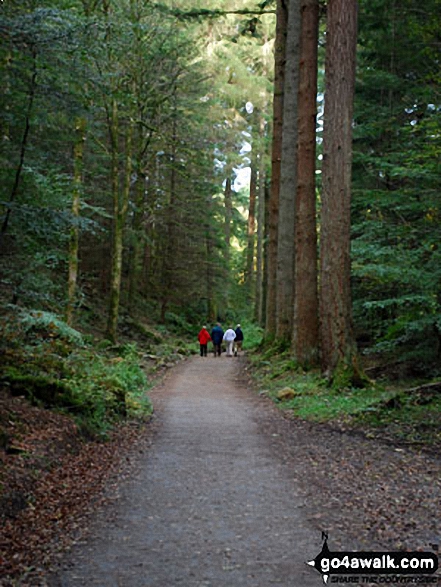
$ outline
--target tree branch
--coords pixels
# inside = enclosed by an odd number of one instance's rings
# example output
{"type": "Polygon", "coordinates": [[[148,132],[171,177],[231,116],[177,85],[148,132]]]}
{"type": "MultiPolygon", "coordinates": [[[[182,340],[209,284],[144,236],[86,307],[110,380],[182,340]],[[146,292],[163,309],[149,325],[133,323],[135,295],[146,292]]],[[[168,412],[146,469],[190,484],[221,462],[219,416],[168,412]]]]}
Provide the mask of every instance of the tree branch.
{"type": "MultiPolygon", "coordinates": [[[[19,163],[16,171],[15,178],[9,200],[9,204],[13,203],[17,195],[24,163],[27,148],[28,138],[30,130],[30,122],[33,106],[36,91],[37,69],[37,52],[34,45],[32,48],[32,55],[33,61],[32,74],[30,82],[29,97],[25,119],[25,126],[21,143],[19,163]]],[[[11,207],[8,207],[1,229],[0,237],[2,237],[6,234],[9,222],[11,211],[11,207]]]]}

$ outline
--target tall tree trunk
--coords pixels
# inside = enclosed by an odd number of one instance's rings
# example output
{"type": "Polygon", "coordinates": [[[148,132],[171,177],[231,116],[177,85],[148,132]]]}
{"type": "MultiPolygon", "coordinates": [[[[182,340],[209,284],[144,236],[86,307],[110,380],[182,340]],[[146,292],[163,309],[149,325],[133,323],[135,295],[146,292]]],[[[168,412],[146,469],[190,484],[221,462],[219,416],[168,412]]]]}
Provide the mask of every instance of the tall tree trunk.
{"type": "Polygon", "coordinates": [[[245,283],[247,292],[248,300],[251,304],[254,296],[254,286],[255,280],[254,269],[255,247],[256,210],[257,190],[257,171],[258,161],[256,144],[255,144],[252,152],[251,169],[249,206],[247,228],[247,252],[245,274],[245,283]]]}
{"type": "Polygon", "coordinates": [[[264,235],[264,271],[263,280],[262,303],[262,326],[265,327],[267,322],[266,317],[267,306],[268,284],[268,252],[269,230],[269,214],[270,192],[270,185],[268,176],[266,176],[265,181],[265,212],[264,235]]]}
{"type": "Polygon", "coordinates": [[[322,200],[320,251],[321,255],[320,266],[321,273],[320,304],[322,354],[322,370],[340,380],[344,373],[348,381],[353,381],[356,351],[353,333],[350,280],[350,223],[353,101],[354,94],[357,27],[357,0],[330,0],[328,4],[326,45],[324,131],[322,178],[322,200]]]}
{"type": "Polygon", "coordinates": [[[131,236],[131,251],[128,280],[129,285],[128,296],[129,311],[132,311],[135,305],[136,295],[139,285],[140,277],[143,261],[143,253],[145,238],[143,224],[145,212],[146,192],[146,175],[143,166],[144,153],[142,151],[143,134],[141,125],[138,125],[137,142],[136,171],[136,178],[131,236]]]}
{"type": "Polygon", "coordinates": [[[76,140],[74,148],[74,169],[72,210],[72,225],[70,231],[68,266],[68,287],[67,298],[66,321],[69,326],[73,324],[76,297],[78,274],[78,267],[79,261],[78,257],[79,239],[79,227],[78,223],[80,215],[80,206],[82,190],[82,181],[83,159],[86,122],[84,118],[78,118],[75,126],[76,140]]]}
{"type": "MultiPolygon", "coordinates": [[[[172,139],[170,169],[170,199],[168,208],[167,229],[167,241],[165,249],[165,256],[163,260],[163,284],[161,306],[161,322],[165,324],[166,315],[170,302],[170,293],[173,287],[172,278],[174,265],[173,258],[174,254],[177,249],[176,227],[177,219],[176,167],[177,135],[177,122],[175,113],[173,118],[172,127],[172,139]]],[[[176,110],[176,93],[174,96],[174,106],[176,110]]]]}
{"type": "MultiPolygon", "coordinates": [[[[144,192],[144,174],[137,172],[136,192],[134,204],[135,208],[133,215],[131,241],[131,254],[130,259],[128,280],[129,284],[128,297],[128,303],[130,313],[134,308],[142,261],[143,242],[142,231],[144,192]]],[[[140,169],[137,164],[138,171],[140,169]]]]}
{"type": "Polygon", "coordinates": [[[127,130],[126,141],[126,155],[124,181],[122,197],[120,197],[119,186],[118,143],[118,114],[116,100],[113,100],[111,121],[112,167],[113,223],[112,256],[112,273],[111,278],[109,311],[107,329],[107,336],[112,341],[116,343],[120,301],[122,270],[122,262],[124,227],[128,208],[132,165],[132,125],[130,122],[127,130]]]}
{"type": "Polygon", "coordinates": [[[263,314],[263,293],[264,271],[264,241],[265,219],[265,151],[264,147],[265,143],[264,139],[265,133],[265,120],[261,115],[259,129],[259,143],[260,147],[259,160],[258,189],[257,233],[256,277],[255,321],[259,324],[262,324],[263,314]]]}
{"type": "Polygon", "coordinates": [[[232,181],[230,175],[231,171],[228,167],[228,175],[226,180],[224,193],[225,221],[224,227],[225,235],[224,275],[224,285],[223,300],[224,309],[228,309],[230,296],[230,285],[231,281],[230,277],[231,273],[231,240],[232,212],[233,208],[232,201],[232,181]]]}
{"type": "Polygon", "coordinates": [[[229,265],[230,261],[231,232],[232,210],[232,182],[230,177],[227,177],[225,187],[224,194],[225,216],[225,262],[228,272],[230,269],[229,265]]]}
{"type": "MultiPolygon", "coordinates": [[[[206,278],[207,312],[207,317],[209,322],[214,322],[217,314],[217,308],[215,296],[215,287],[213,270],[214,264],[214,242],[213,229],[211,223],[213,203],[211,196],[208,201],[208,212],[206,228],[206,278]]],[[[226,232],[226,237],[227,247],[229,247],[229,233],[227,238],[227,229],[226,232]]],[[[226,277],[225,284],[228,284],[228,274],[226,277]]],[[[228,181],[227,179],[226,192],[227,192],[228,185],[228,181]]],[[[231,180],[230,182],[230,192],[231,190],[231,180]]]]}
{"type": "Polygon", "coordinates": [[[113,98],[110,121],[111,159],[111,184],[113,208],[113,227],[111,249],[111,270],[110,297],[107,330],[107,337],[114,342],[116,341],[119,310],[120,290],[120,281],[122,256],[119,251],[122,240],[120,217],[120,201],[118,147],[118,135],[119,131],[117,102],[113,98]]]}
{"type": "Polygon", "coordinates": [[[295,207],[297,184],[297,157],[298,123],[299,60],[300,52],[300,0],[289,0],[286,51],[285,80],[283,118],[283,134],[279,202],[278,242],[277,257],[277,312],[276,337],[281,342],[291,344],[293,331],[294,272],[295,254],[294,242],[295,222],[295,207]]]}
{"type": "Polygon", "coordinates": [[[302,19],[299,94],[299,99],[298,182],[296,209],[296,257],[294,278],[295,282],[294,329],[293,349],[297,360],[302,366],[313,365],[319,360],[319,331],[317,277],[318,264],[317,251],[315,173],[316,167],[316,125],[317,69],[319,6],[318,0],[301,0],[302,19]]]}
{"type": "Polygon", "coordinates": [[[268,240],[267,255],[268,263],[267,267],[266,316],[265,331],[266,338],[270,340],[275,337],[276,331],[277,287],[276,283],[277,267],[278,215],[279,209],[279,196],[282,138],[284,82],[285,70],[286,36],[288,14],[285,0],[277,0],[277,19],[275,45],[275,63],[273,109],[273,122],[271,168],[271,187],[268,208],[268,240]]]}
{"type": "MultiPolygon", "coordinates": [[[[146,166],[147,154],[153,131],[146,129],[143,122],[145,117],[145,105],[142,100],[143,92],[142,72],[138,71],[133,80],[133,95],[137,97],[136,114],[136,129],[134,150],[135,156],[135,174],[136,180],[135,184],[134,205],[131,232],[130,254],[128,272],[128,303],[130,313],[134,310],[136,303],[136,295],[140,289],[141,274],[143,263],[143,254],[145,246],[145,230],[144,223],[147,192],[147,181],[146,166]]],[[[142,53],[143,30],[140,24],[142,17],[142,3],[138,0],[130,0],[130,17],[134,37],[133,46],[134,54],[139,58],[142,53]]]]}

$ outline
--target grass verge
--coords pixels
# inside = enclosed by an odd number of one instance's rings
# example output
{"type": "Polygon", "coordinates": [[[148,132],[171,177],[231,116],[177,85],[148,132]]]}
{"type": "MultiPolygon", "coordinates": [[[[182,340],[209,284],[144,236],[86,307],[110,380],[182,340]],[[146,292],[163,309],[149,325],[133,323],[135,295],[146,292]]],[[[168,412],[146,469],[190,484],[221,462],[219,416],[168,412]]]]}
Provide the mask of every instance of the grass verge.
{"type": "Polygon", "coordinates": [[[284,410],[301,419],[331,424],[340,428],[361,431],[369,437],[381,437],[390,441],[418,446],[441,449],[441,384],[424,385],[420,382],[408,381],[380,385],[375,383],[362,389],[356,388],[333,389],[328,386],[327,382],[318,371],[305,372],[297,367],[289,352],[279,352],[267,351],[249,354],[252,375],[259,393],[270,398],[284,410]]]}

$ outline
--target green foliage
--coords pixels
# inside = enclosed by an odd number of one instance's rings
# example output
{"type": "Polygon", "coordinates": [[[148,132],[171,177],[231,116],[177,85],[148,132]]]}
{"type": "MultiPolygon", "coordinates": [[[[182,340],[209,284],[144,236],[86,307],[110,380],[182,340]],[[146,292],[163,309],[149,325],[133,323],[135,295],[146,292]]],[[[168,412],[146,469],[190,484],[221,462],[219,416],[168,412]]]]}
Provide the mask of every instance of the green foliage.
{"type": "Polygon", "coordinates": [[[413,0],[402,1],[399,10],[392,10],[388,0],[361,2],[358,69],[354,134],[353,241],[352,245],[353,267],[354,318],[358,337],[365,351],[407,362],[419,373],[435,373],[441,370],[440,290],[441,270],[439,242],[440,220],[439,165],[441,145],[438,129],[441,121],[441,113],[434,88],[439,76],[439,63],[432,49],[436,42],[434,19],[440,7],[439,0],[431,0],[416,10],[413,0]]]}
{"type": "Polygon", "coordinates": [[[367,222],[364,226],[364,234],[354,242],[354,291],[355,295],[354,314],[362,336],[367,337],[370,352],[388,353],[392,355],[400,353],[402,359],[414,362],[414,357],[425,357],[426,369],[436,368],[440,358],[440,330],[441,308],[438,294],[441,275],[439,268],[439,253],[432,234],[426,230],[420,232],[423,241],[417,243],[419,227],[424,228],[418,221],[414,220],[412,234],[403,225],[399,231],[392,228],[385,217],[382,227],[367,222]],[[375,238],[376,244],[370,244],[369,240],[375,238]],[[397,235],[394,239],[394,231],[397,235]]]}
{"type": "Polygon", "coordinates": [[[294,399],[284,403],[284,408],[291,410],[300,418],[310,420],[324,422],[339,419],[343,419],[357,414],[367,409],[378,401],[381,401],[382,395],[377,389],[361,390],[348,389],[343,392],[330,390],[324,387],[314,387],[314,382],[308,381],[302,381],[294,385],[295,389],[298,393],[294,399]]]}
{"type": "Polygon", "coordinates": [[[269,360],[275,357],[280,358],[284,357],[290,360],[291,356],[291,346],[289,342],[285,340],[280,339],[262,339],[262,356],[265,360],[269,360]]]}
{"type": "Polygon", "coordinates": [[[146,393],[148,385],[145,375],[139,366],[139,356],[134,346],[124,348],[119,356],[113,357],[100,355],[92,350],[78,351],[70,355],[67,365],[69,375],[67,384],[72,395],[72,405],[67,408],[74,414],[78,412],[77,420],[84,429],[105,433],[110,426],[122,417],[143,415],[151,413],[152,407],[146,393]]]}
{"type": "Polygon", "coordinates": [[[354,355],[351,362],[345,361],[341,361],[334,370],[332,376],[331,385],[334,390],[339,391],[350,389],[360,389],[368,387],[372,384],[369,379],[364,373],[359,365],[357,357],[354,355]]]}
{"type": "Polygon", "coordinates": [[[84,341],[80,332],[69,326],[54,313],[36,310],[27,311],[21,310],[19,316],[19,322],[23,329],[25,335],[29,336],[31,334],[43,338],[59,338],[74,345],[80,346],[84,346],[84,341]]]}
{"type": "Polygon", "coordinates": [[[263,329],[258,325],[253,322],[244,321],[246,322],[241,322],[241,327],[244,333],[244,339],[243,348],[247,350],[251,350],[255,349],[261,345],[263,334],[263,329]]]}
{"type": "MultiPolygon", "coordinates": [[[[176,338],[195,337],[195,328],[211,318],[244,325],[246,348],[258,346],[261,334],[253,325],[249,290],[244,287],[248,190],[233,194],[230,255],[225,249],[225,204],[222,185],[235,169],[250,164],[244,142],[257,146],[256,131],[244,105],[248,99],[269,120],[272,71],[271,43],[274,33],[274,14],[251,18],[245,5],[242,16],[226,14],[212,1],[200,10],[178,2],[173,11],[155,3],[114,2],[110,11],[94,2],[42,0],[37,2],[2,2],[0,21],[0,67],[3,82],[0,91],[0,226],[9,214],[8,230],[1,238],[0,274],[5,301],[62,314],[66,298],[67,248],[72,227],[80,227],[77,323],[86,323],[95,333],[104,321],[102,315],[110,280],[111,196],[110,171],[116,163],[122,180],[127,129],[134,123],[128,210],[124,224],[122,302],[133,313],[142,305],[150,323],[163,321],[176,338]],[[79,189],[81,196],[80,219],[71,214],[76,119],[84,119],[86,131],[79,189]],[[118,111],[116,162],[112,160],[108,122],[113,103],[118,111]]],[[[422,7],[414,1],[361,0],[356,103],[354,122],[353,211],[353,284],[355,325],[358,339],[365,352],[408,362],[419,372],[441,372],[441,284],[439,163],[441,111],[437,91],[439,84],[439,0],[427,0],[422,7]]],[[[79,343],[47,314],[47,321],[32,318],[29,328],[57,346],[79,343]]],[[[131,325],[130,330],[151,346],[163,344],[147,327],[131,325]]],[[[279,347],[266,349],[267,361],[289,348],[290,340],[279,347]]],[[[295,368],[286,357],[286,369],[295,368]]]]}
{"type": "MultiPolygon", "coordinates": [[[[142,336],[143,341],[151,343],[159,344],[164,342],[164,338],[160,331],[145,323],[139,320],[128,317],[125,321],[129,326],[142,336]]],[[[107,344],[111,347],[112,342],[103,340],[101,344],[107,344]]]]}
{"type": "Polygon", "coordinates": [[[94,3],[50,1],[2,6],[0,64],[4,82],[0,91],[0,184],[0,225],[9,217],[7,232],[1,242],[0,273],[10,301],[62,311],[66,294],[67,247],[72,227],[80,227],[80,298],[83,308],[102,303],[109,280],[109,244],[111,237],[110,172],[114,162],[121,170],[124,165],[122,150],[113,163],[109,143],[108,114],[112,100],[118,110],[117,142],[124,145],[129,123],[135,126],[131,155],[133,167],[124,245],[124,279],[121,288],[127,292],[134,265],[140,274],[142,258],[150,258],[142,280],[134,276],[135,291],[121,299],[145,295],[175,315],[202,316],[208,293],[204,290],[208,264],[212,268],[213,292],[220,291],[222,252],[221,210],[211,210],[207,203],[217,189],[213,159],[213,137],[218,116],[213,116],[212,104],[202,100],[209,92],[204,60],[197,55],[194,28],[178,24],[172,16],[159,13],[156,5],[121,2],[104,11],[94,3]],[[75,126],[78,117],[85,121],[86,132],[79,190],[81,194],[80,217],[76,220],[70,210],[73,185],[75,126]],[[211,240],[211,253],[207,253],[208,232],[211,240]],[[140,244],[134,256],[134,243],[140,244]]]}
{"type": "Polygon", "coordinates": [[[15,367],[6,367],[1,378],[2,383],[8,386],[13,395],[24,395],[34,403],[50,407],[67,405],[71,405],[71,399],[68,388],[63,382],[58,380],[53,377],[43,374],[24,373],[15,367]]]}
{"type": "Polygon", "coordinates": [[[332,386],[316,371],[305,372],[298,368],[287,353],[271,355],[266,351],[251,355],[252,372],[258,392],[269,397],[282,409],[289,411],[299,418],[319,422],[327,422],[348,428],[361,429],[369,436],[386,436],[391,439],[426,445],[441,443],[441,399],[438,384],[405,390],[392,386],[382,386],[373,382],[365,383],[364,387],[349,387],[343,377],[343,386],[336,388],[336,381],[332,386]]]}
{"type": "Polygon", "coordinates": [[[143,417],[151,413],[152,407],[146,392],[149,386],[146,376],[140,366],[140,358],[136,345],[128,344],[120,347],[100,348],[85,343],[82,334],[68,326],[56,315],[46,312],[27,312],[21,311],[12,318],[10,313],[3,317],[1,325],[0,350],[3,356],[5,367],[1,376],[2,384],[8,386],[13,393],[27,396],[33,402],[48,408],[55,408],[73,415],[81,431],[88,436],[93,435],[104,437],[108,429],[124,417],[143,417]],[[10,341],[12,337],[15,342],[12,347],[10,341]]]}
{"type": "Polygon", "coordinates": [[[194,333],[194,324],[189,323],[182,315],[171,312],[167,312],[165,316],[167,328],[172,332],[176,334],[181,334],[190,335],[194,333]]]}

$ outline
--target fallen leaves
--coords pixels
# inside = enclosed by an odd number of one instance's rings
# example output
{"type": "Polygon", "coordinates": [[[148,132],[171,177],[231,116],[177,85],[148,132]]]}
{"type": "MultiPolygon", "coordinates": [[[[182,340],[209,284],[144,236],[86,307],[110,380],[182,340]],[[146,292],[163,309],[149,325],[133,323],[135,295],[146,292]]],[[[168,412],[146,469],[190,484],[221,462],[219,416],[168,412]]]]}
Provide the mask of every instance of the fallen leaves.
{"type": "Polygon", "coordinates": [[[3,586],[15,585],[19,577],[22,585],[42,585],[42,577],[53,560],[86,530],[88,515],[107,499],[103,489],[112,485],[112,479],[127,463],[124,457],[139,436],[141,424],[131,422],[116,428],[108,442],[85,442],[80,436],[73,421],[66,416],[32,406],[23,398],[12,398],[4,391],[0,398],[0,418],[2,445],[0,449],[0,473],[2,477],[2,490],[0,494],[0,517],[2,524],[0,547],[2,553],[0,581],[3,586]]]}
{"type": "Polygon", "coordinates": [[[441,542],[441,519],[439,515],[441,503],[441,457],[434,449],[429,453],[375,438],[368,438],[358,432],[344,431],[326,424],[313,423],[294,418],[288,414],[278,418],[272,413],[278,409],[266,399],[261,399],[266,402],[267,414],[263,414],[258,427],[273,438],[274,447],[279,455],[283,455],[292,475],[303,488],[306,496],[306,515],[318,531],[328,531],[334,547],[362,549],[366,550],[431,549],[441,542]]]}

